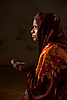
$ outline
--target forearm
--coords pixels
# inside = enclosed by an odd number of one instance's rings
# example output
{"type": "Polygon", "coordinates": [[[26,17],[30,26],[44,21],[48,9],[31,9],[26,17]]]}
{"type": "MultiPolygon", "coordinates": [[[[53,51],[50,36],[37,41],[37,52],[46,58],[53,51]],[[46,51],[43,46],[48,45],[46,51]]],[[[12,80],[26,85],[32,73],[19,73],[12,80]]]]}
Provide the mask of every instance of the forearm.
{"type": "Polygon", "coordinates": [[[19,66],[20,67],[20,71],[29,72],[33,70],[31,66],[26,64],[25,63],[23,67],[23,65],[19,66]]]}
{"type": "Polygon", "coordinates": [[[33,70],[32,67],[26,64],[23,64],[21,61],[19,65],[18,62],[14,64],[13,63],[13,68],[14,68],[19,71],[28,72],[32,71],[33,70]]]}

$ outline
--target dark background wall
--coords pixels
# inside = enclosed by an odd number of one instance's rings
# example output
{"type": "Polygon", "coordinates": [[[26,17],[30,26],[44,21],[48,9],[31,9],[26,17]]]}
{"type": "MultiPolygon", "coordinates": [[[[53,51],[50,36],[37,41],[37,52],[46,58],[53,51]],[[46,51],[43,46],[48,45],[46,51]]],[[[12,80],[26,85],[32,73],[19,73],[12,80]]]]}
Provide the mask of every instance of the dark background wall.
{"type": "Polygon", "coordinates": [[[38,12],[42,11],[47,12],[53,12],[57,14],[61,19],[63,27],[64,32],[67,37],[67,1],[65,0],[0,0],[0,64],[3,65],[10,65],[10,60],[13,58],[15,58],[16,61],[23,61],[29,64],[33,64],[32,65],[37,63],[38,54],[38,50],[37,43],[34,43],[32,40],[31,36],[30,31],[32,27],[32,20],[34,16],[38,12]]]}
{"type": "Polygon", "coordinates": [[[0,0],[0,100],[22,100],[22,97],[25,91],[26,87],[26,73],[22,72],[20,72],[16,70],[11,67],[10,60],[13,58],[15,58],[16,61],[23,61],[27,63],[27,64],[34,65],[37,63],[38,55],[38,47],[36,42],[35,44],[32,40],[31,36],[30,31],[32,27],[32,20],[34,16],[38,12],[42,11],[47,12],[53,12],[60,16],[62,23],[65,35],[67,36],[67,1],[65,0],[0,0]]]}

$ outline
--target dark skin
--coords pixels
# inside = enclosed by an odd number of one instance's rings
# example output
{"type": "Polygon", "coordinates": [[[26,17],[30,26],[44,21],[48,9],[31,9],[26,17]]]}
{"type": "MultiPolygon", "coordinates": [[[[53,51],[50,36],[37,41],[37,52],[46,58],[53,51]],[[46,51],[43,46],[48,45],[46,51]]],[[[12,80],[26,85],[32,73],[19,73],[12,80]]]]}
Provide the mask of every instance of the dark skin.
{"type": "Polygon", "coordinates": [[[15,62],[14,58],[13,60],[12,58],[11,63],[14,69],[15,68],[17,70],[21,71],[25,71],[29,72],[31,69],[32,71],[31,67],[23,62],[15,62]]]}
{"type": "MultiPolygon", "coordinates": [[[[32,68],[28,65],[23,62],[15,62],[14,58],[13,60],[12,58],[11,63],[14,69],[15,67],[16,70],[23,71],[27,71],[28,72],[32,70],[32,68]]],[[[36,20],[34,19],[33,23],[33,27],[31,31],[32,37],[34,42],[38,41],[38,30],[36,20]]]]}

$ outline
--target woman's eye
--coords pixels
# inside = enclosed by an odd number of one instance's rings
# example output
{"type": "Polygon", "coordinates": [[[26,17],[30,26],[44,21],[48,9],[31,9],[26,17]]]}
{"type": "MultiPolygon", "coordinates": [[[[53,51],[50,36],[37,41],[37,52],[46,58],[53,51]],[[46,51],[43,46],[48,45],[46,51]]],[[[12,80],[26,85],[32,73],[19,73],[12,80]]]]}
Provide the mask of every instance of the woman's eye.
{"type": "Polygon", "coordinates": [[[33,28],[37,28],[37,26],[33,26],[33,28]]]}
{"type": "Polygon", "coordinates": [[[37,26],[34,27],[37,28],[37,26]]]}

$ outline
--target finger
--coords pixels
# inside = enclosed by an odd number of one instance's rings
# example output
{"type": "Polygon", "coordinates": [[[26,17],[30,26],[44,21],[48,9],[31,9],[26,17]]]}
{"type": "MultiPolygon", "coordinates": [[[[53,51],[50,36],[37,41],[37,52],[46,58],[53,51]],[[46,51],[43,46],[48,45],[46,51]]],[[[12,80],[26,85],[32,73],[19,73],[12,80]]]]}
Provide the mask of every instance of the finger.
{"type": "Polygon", "coordinates": [[[17,62],[15,63],[20,65],[21,64],[26,64],[23,62],[17,62]]]}
{"type": "Polygon", "coordinates": [[[15,69],[19,71],[21,71],[22,67],[21,69],[21,66],[16,65],[15,69]]]}
{"type": "Polygon", "coordinates": [[[16,64],[21,64],[21,62],[16,62],[16,64]]]}
{"type": "Polygon", "coordinates": [[[15,64],[17,63],[13,64],[13,68],[17,69],[17,64],[15,64]]]}
{"type": "Polygon", "coordinates": [[[11,64],[14,64],[15,62],[15,60],[13,58],[11,61],[11,64]]]}
{"type": "Polygon", "coordinates": [[[19,67],[19,71],[21,71],[21,67],[19,67]]]}

